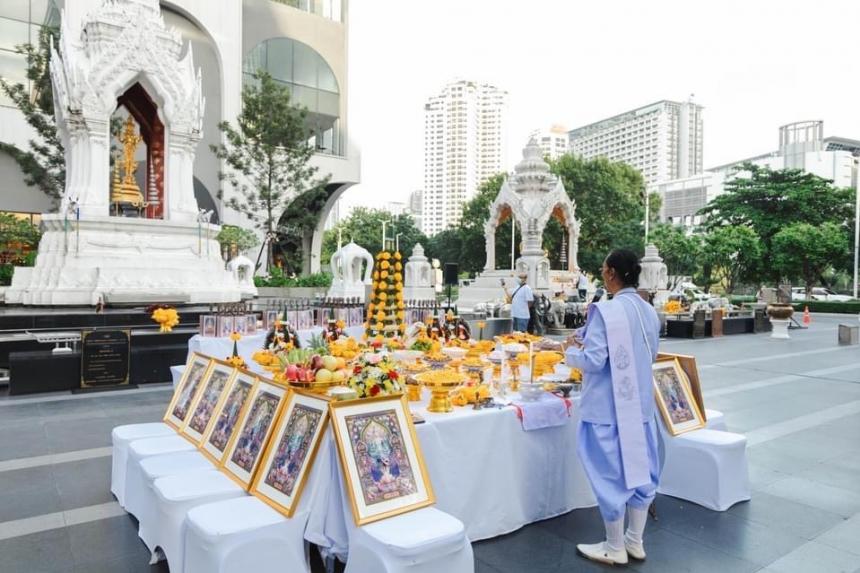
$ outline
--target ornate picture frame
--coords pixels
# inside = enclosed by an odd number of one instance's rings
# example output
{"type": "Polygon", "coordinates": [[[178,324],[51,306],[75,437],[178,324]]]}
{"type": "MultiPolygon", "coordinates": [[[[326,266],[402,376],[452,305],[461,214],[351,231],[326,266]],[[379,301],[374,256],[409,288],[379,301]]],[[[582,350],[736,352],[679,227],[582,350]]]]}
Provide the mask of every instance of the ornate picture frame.
{"type": "Polygon", "coordinates": [[[270,380],[258,378],[242,414],[237,423],[221,461],[221,468],[228,476],[245,489],[249,489],[277,422],[289,389],[270,380]]]}
{"type": "Polygon", "coordinates": [[[182,376],[174,391],[173,395],[163,417],[163,422],[179,431],[185,423],[192,406],[198,395],[208,375],[212,361],[210,357],[194,352],[189,356],[182,376]]]}
{"type": "Polygon", "coordinates": [[[291,389],[286,398],[282,413],[275,427],[268,445],[260,460],[259,467],[249,492],[288,517],[292,517],[298,505],[328,423],[330,397],[297,389],[291,389]]]}
{"type": "Polygon", "coordinates": [[[211,417],[207,428],[198,444],[201,452],[216,465],[220,465],[238,423],[247,408],[251,394],[257,382],[257,376],[245,370],[239,369],[228,383],[211,417]]]}
{"type": "Polygon", "coordinates": [[[405,395],[397,394],[358,400],[330,402],[329,408],[342,469],[355,523],[359,526],[435,504],[435,498],[424,459],[417,438],[405,395]]]}
{"type": "Polygon", "coordinates": [[[657,360],[652,366],[653,382],[656,402],[666,428],[672,436],[676,436],[691,431],[705,427],[705,419],[694,396],[688,379],[677,358],[657,360]]]}
{"type": "Polygon", "coordinates": [[[221,360],[212,359],[209,372],[208,372],[200,390],[191,405],[189,415],[185,417],[185,422],[178,432],[187,439],[195,444],[199,444],[203,437],[216,410],[236,373],[235,367],[221,360]]]}

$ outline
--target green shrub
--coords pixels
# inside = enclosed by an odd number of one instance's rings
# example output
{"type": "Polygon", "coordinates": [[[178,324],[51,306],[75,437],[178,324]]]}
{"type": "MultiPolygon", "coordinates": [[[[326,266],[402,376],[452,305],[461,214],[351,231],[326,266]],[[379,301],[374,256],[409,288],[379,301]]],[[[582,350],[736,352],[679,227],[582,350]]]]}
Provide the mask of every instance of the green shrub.
{"type": "Polygon", "coordinates": [[[233,225],[223,225],[215,239],[222,245],[236,245],[239,251],[246,251],[255,247],[259,244],[258,237],[252,231],[233,225]]]}
{"type": "Polygon", "coordinates": [[[282,269],[276,267],[271,269],[269,277],[255,277],[255,285],[258,287],[317,287],[328,288],[332,282],[332,275],[324,272],[292,278],[285,275],[282,269]]]}
{"type": "Polygon", "coordinates": [[[753,303],[757,302],[756,296],[742,295],[734,295],[729,297],[730,304],[738,305],[746,303],[753,303]]]}
{"type": "Polygon", "coordinates": [[[846,302],[824,301],[805,301],[791,303],[797,312],[803,312],[804,307],[808,306],[810,312],[833,313],[856,314],[860,313],[860,300],[846,302]]]}
{"type": "Polygon", "coordinates": [[[14,265],[10,264],[0,264],[0,286],[7,286],[11,284],[12,277],[14,270],[14,265]]]}

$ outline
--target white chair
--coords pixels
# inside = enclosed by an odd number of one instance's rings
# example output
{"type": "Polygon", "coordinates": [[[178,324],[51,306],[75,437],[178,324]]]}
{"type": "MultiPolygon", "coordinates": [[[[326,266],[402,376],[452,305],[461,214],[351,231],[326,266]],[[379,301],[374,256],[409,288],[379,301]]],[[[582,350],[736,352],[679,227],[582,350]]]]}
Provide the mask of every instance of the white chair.
{"type": "Polygon", "coordinates": [[[131,424],[114,427],[111,433],[112,448],[111,490],[121,507],[125,507],[125,495],[126,467],[128,456],[128,446],[133,441],[146,438],[175,435],[174,429],[163,422],[131,424]]]}
{"type": "Polygon", "coordinates": [[[126,494],[130,505],[138,511],[136,515],[139,525],[138,536],[154,554],[155,547],[152,542],[151,531],[159,526],[155,513],[156,499],[153,487],[155,480],[159,478],[189,472],[195,472],[203,470],[217,471],[216,467],[202,454],[198,451],[185,451],[148,457],[141,460],[140,465],[142,487],[127,490],[126,494]]]}
{"type": "Polygon", "coordinates": [[[197,506],[226,499],[246,496],[245,490],[220,471],[201,470],[157,478],[153,484],[156,502],[154,516],[156,527],[149,529],[149,537],[155,560],[155,550],[160,548],[167,560],[171,573],[184,573],[185,524],[187,513],[197,506]]]}
{"type": "Polygon", "coordinates": [[[138,518],[143,509],[139,504],[137,495],[129,499],[128,491],[142,491],[147,485],[140,467],[141,460],[154,456],[180,452],[195,451],[195,447],[191,442],[179,435],[174,433],[174,435],[142,439],[131,442],[129,446],[126,467],[125,488],[123,493],[126,511],[138,518]]]}
{"type": "Polygon", "coordinates": [[[745,436],[736,433],[706,429],[696,430],[672,437],[665,428],[660,418],[657,422],[659,427],[663,453],[661,478],[657,492],[690,501],[716,511],[725,511],[737,502],[750,500],[750,493],[745,436]]]}
{"type": "Polygon", "coordinates": [[[705,416],[707,420],[706,424],[706,428],[711,430],[728,431],[723,412],[716,410],[705,408],[705,416]]]}
{"type": "Polygon", "coordinates": [[[181,379],[187,365],[182,364],[180,365],[175,365],[170,367],[173,388],[175,389],[181,379]]]}
{"type": "Polygon", "coordinates": [[[432,507],[423,508],[361,526],[356,527],[344,488],[342,475],[338,472],[339,488],[332,494],[340,496],[348,533],[348,555],[345,573],[474,573],[474,560],[472,547],[465,533],[465,526],[459,519],[432,507]]]}
{"type": "Polygon", "coordinates": [[[301,507],[288,519],[256,497],[244,496],[198,506],[188,511],[186,519],[184,573],[243,573],[250,570],[259,573],[274,573],[283,571],[309,573],[310,569],[304,536],[309,510],[301,507]]]}

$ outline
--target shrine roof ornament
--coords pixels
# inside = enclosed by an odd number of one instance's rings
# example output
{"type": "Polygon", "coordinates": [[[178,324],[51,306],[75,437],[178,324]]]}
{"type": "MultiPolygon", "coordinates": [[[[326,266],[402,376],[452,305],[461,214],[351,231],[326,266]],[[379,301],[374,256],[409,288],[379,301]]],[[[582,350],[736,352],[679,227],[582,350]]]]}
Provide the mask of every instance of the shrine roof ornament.
{"type": "Polygon", "coordinates": [[[549,165],[544,161],[542,152],[535,139],[531,138],[523,151],[523,159],[516,165],[514,174],[511,182],[514,191],[518,193],[535,192],[549,192],[554,189],[558,180],[555,176],[551,174],[549,165]]]}
{"type": "Polygon", "coordinates": [[[166,28],[157,0],[105,0],[100,7],[85,17],[80,30],[70,28],[69,20],[63,14],[59,51],[51,46],[51,69],[57,113],[83,119],[106,119],[115,110],[117,97],[137,81],[141,81],[149,94],[162,100],[159,106],[164,112],[166,123],[172,131],[186,133],[197,138],[201,137],[204,103],[200,71],[195,72],[190,43],[183,57],[183,42],[179,31],[166,28]]]}

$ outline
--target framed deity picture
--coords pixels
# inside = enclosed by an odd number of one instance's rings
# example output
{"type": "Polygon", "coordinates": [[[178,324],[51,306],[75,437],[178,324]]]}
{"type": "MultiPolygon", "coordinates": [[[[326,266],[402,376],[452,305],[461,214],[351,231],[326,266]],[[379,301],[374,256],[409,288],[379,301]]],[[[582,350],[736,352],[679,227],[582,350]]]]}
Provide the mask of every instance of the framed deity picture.
{"type": "Polygon", "coordinates": [[[339,454],[355,522],[358,526],[434,504],[435,499],[424,460],[416,436],[406,398],[403,394],[356,400],[331,402],[329,406],[339,454]]]}
{"type": "Polygon", "coordinates": [[[687,377],[676,358],[665,360],[659,360],[652,365],[655,398],[667,430],[674,436],[690,431],[705,427],[705,420],[694,397],[687,377]]]}
{"type": "Polygon", "coordinates": [[[288,517],[292,517],[298,505],[302,492],[315,458],[319,444],[327,423],[329,413],[328,408],[329,398],[300,390],[292,389],[287,396],[283,412],[273,430],[272,437],[263,455],[250,492],[272,507],[288,517]]]}
{"type": "Polygon", "coordinates": [[[264,317],[264,329],[271,330],[274,326],[280,312],[276,310],[265,310],[263,315],[264,317]]]}
{"type": "Polygon", "coordinates": [[[240,417],[220,465],[227,475],[246,489],[250,488],[261,457],[268,443],[278,418],[282,404],[289,389],[264,379],[258,379],[248,400],[248,406],[240,417]]]}
{"type": "Polygon", "coordinates": [[[256,314],[247,314],[246,317],[245,330],[244,335],[252,335],[256,334],[257,330],[258,319],[256,314]]]}
{"type": "Polygon", "coordinates": [[[227,338],[234,330],[235,325],[234,320],[235,317],[232,315],[217,315],[217,325],[218,337],[227,338]]]}
{"type": "Polygon", "coordinates": [[[698,406],[700,411],[703,415],[703,419],[707,422],[707,413],[705,409],[696,360],[694,356],[669,353],[659,352],[657,356],[657,360],[670,360],[676,357],[680,366],[687,378],[694,398],[698,406]]]}
{"type": "Polygon", "coordinates": [[[228,390],[228,384],[236,373],[236,369],[227,363],[213,359],[210,369],[202,384],[202,388],[190,408],[190,415],[186,417],[185,423],[180,430],[180,434],[196,444],[199,444],[219,403],[228,390]]]}
{"type": "Polygon", "coordinates": [[[217,317],[214,315],[203,315],[200,317],[201,325],[201,336],[206,337],[216,337],[218,333],[217,328],[217,317]]]}
{"type": "Polygon", "coordinates": [[[174,391],[173,396],[163,417],[163,421],[179,431],[185,423],[193,403],[196,399],[202,387],[211,363],[210,358],[198,353],[191,353],[182,376],[174,391]]]}
{"type": "Polygon", "coordinates": [[[239,420],[247,408],[252,391],[257,381],[256,376],[244,370],[238,370],[235,376],[229,380],[222,399],[216,406],[208,426],[205,431],[200,443],[202,453],[217,465],[221,463],[228,445],[239,420]]]}
{"type": "Polygon", "coordinates": [[[233,318],[233,331],[243,335],[245,334],[246,324],[247,315],[234,315],[233,318]]]}

